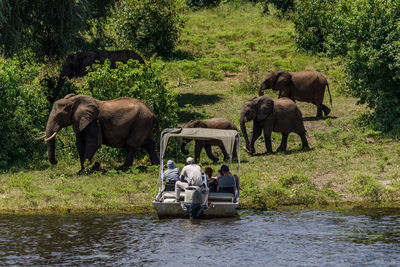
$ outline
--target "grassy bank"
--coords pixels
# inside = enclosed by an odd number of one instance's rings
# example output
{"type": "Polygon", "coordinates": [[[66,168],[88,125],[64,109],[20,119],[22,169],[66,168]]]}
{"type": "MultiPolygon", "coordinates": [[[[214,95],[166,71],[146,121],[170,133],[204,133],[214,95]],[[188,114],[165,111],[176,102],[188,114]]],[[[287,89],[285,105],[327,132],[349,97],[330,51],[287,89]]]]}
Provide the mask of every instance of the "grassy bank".
{"type": "MultiPolygon", "coordinates": [[[[178,100],[181,107],[180,116],[181,123],[194,118],[225,117],[231,119],[238,125],[240,107],[245,100],[256,95],[256,88],[262,75],[268,70],[283,69],[294,71],[312,69],[320,71],[328,78],[333,99],[332,113],[327,119],[315,120],[316,107],[312,104],[297,102],[303,113],[311,151],[301,151],[300,138],[291,133],[288,142],[288,152],[266,155],[263,140],[256,141],[256,156],[251,156],[242,150],[241,207],[266,209],[286,207],[371,206],[398,206],[400,198],[400,142],[371,129],[367,117],[368,110],[356,104],[356,99],[345,96],[345,74],[337,61],[301,52],[296,49],[293,26],[289,21],[271,16],[262,17],[262,6],[225,4],[217,8],[195,12],[185,11],[186,25],[175,56],[168,59],[158,59],[165,64],[164,75],[170,79],[172,87],[179,78],[191,86],[174,87],[173,90],[180,93],[178,100]]],[[[119,173],[103,162],[104,171],[86,175],[76,175],[79,169],[78,159],[70,160],[64,159],[55,168],[44,160],[40,170],[34,166],[32,170],[14,170],[0,175],[0,212],[60,211],[142,211],[151,210],[151,200],[157,190],[157,168],[150,167],[144,172],[134,167],[146,165],[147,160],[136,162],[130,173],[119,173]]],[[[216,171],[221,166],[212,164],[203,151],[201,163],[202,167],[211,166],[216,171]]],[[[278,147],[281,135],[273,133],[273,150],[278,147]]],[[[277,98],[277,92],[266,92],[272,97],[277,98]]],[[[219,150],[215,149],[215,153],[221,157],[219,150]]],[[[325,95],[325,103],[330,102],[325,95]]]]}

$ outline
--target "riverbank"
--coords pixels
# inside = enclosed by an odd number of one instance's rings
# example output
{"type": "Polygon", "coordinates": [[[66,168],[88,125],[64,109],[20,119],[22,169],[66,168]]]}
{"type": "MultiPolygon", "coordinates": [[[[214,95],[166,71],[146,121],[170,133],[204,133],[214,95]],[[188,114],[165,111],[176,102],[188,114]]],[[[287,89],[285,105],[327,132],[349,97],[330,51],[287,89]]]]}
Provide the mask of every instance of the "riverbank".
{"type": "MultiPolygon", "coordinates": [[[[262,137],[256,143],[256,155],[250,156],[242,149],[241,208],[271,209],[292,208],[348,208],[360,206],[371,207],[400,207],[400,144],[397,139],[373,130],[370,125],[367,108],[356,105],[357,99],[346,96],[346,76],[338,59],[330,59],[301,52],[296,48],[293,25],[290,21],[274,17],[274,10],[270,16],[261,16],[262,6],[249,4],[239,6],[224,4],[211,10],[189,11],[184,15],[186,23],[175,58],[158,60],[165,65],[164,75],[170,79],[170,88],[180,94],[178,100],[180,107],[180,124],[195,118],[225,117],[230,119],[239,127],[239,111],[244,101],[254,96],[261,77],[269,70],[282,69],[293,71],[312,69],[322,72],[328,79],[333,100],[332,112],[327,118],[315,120],[316,107],[310,103],[297,102],[303,114],[311,151],[301,151],[300,138],[292,133],[288,140],[288,152],[266,155],[262,137]],[[178,78],[187,85],[175,86],[178,78]]],[[[51,166],[43,156],[43,160],[23,169],[16,168],[0,175],[0,212],[7,213],[44,212],[153,212],[151,201],[157,191],[158,167],[147,167],[148,160],[135,161],[134,166],[128,173],[119,173],[113,169],[121,163],[107,163],[97,154],[94,159],[101,162],[104,171],[86,175],[76,175],[80,168],[76,156],[58,154],[59,165],[51,166]]],[[[216,173],[222,163],[215,165],[210,162],[203,151],[200,165],[204,167],[211,166],[216,173]]],[[[280,134],[273,133],[273,150],[280,144],[280,134]]],[[[278,92],[266,91],[267,95],[276,98],[278,92]]],[[[214,149],[216,155],[222,158],[219,149],[214,149]]],[[[325,103],[329,103],[329,95],[325,94],[325,103]]],[[[194,147],[189,147],[192,154],[194,147]]]]}

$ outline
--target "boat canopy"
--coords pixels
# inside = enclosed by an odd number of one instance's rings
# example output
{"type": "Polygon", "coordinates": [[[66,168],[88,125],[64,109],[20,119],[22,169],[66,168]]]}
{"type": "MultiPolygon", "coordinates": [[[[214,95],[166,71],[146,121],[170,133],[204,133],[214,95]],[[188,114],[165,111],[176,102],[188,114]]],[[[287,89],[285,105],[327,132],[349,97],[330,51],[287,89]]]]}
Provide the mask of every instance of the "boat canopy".
{"type": "Polygon", "coordinates": [[[235,143],[239,136],[238,132],[235,130],[223,130],[219,129],[199,128],[170,128],[163,131],[162,136],[161,145],[160,143],[161,148],[160,153],[161,151],[161,158],[163,158],[167,146],[168,140],[171,137],[186,138],[196,140],[211,140],[209,139],[220,140],[223,144],[225,149],[231,158],[234,151],[234,147],[235,143]]]}

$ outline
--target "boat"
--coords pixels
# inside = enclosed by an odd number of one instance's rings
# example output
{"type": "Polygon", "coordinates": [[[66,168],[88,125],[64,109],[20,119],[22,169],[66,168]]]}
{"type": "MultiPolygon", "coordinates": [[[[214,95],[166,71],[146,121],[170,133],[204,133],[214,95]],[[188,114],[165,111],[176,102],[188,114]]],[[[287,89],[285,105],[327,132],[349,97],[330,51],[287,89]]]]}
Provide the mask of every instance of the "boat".
{"type": "Polygon", "coordinates": [[[237,211],[239,203],[240,185],[240,134],[235,130],[226,130],[203,128],[169,128],[161,131],[160,142],[160,164],[158,184],[158,191],[152,203],[156,211],[159,218],[172,218],[177,217],[184,218],[188,217],[192,219],[200,218],[232,217],[237,216],[237,211]],[[171,138],[182,138],[196,140],[219,140],[223,145],[229,156],[231,169],[232,171],[232,156],[235,149],[237,149],[237,158],[238,164],[237,175],[237,186],[234,192],[208,192],[202,188],[189,186],[185,191],[181,193],[181,199],[177,203],[175,199],[175,186],[164,182],[163,177],[164,158],[168,140],[171,138]],[[201,205],[203,199],[205,203],[205,198],[209,198],[207,205],[201,205]]]}

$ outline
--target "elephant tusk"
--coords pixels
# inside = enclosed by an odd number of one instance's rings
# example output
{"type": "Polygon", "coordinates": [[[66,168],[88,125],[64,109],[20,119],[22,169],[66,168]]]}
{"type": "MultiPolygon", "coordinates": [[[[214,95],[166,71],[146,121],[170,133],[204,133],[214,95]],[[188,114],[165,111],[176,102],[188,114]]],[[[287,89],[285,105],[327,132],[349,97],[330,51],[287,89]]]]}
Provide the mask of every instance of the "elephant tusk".
{"type": "Polygon", "coordinates": [[[57,134],[57,132],[56,132],[54,133],[50,136],[50,137],[45,139],[46,143],[47,142],[55,138],[57,134]]]}
{"type": "Polygon", "coordinates": [[[35,138],[37,140],[42,140],[46,138],[46,135],[43,135],[43,136],[35,138]]]}

